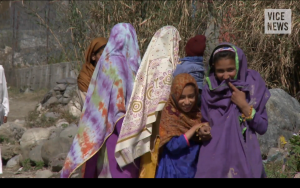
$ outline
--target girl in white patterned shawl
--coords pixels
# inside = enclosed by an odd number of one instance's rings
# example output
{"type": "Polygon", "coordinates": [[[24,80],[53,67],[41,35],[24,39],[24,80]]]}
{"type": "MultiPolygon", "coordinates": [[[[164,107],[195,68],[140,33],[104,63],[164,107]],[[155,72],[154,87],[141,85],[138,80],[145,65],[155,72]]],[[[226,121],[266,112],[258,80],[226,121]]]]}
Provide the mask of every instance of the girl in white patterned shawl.
{"type": "Polygon", "coordinates": [[[126,113],[116,147],[115,152],[115,156],[118,164],[122,167],[133,162],[137,158],[141,156],[141,165],[140,178],[154,178],[157,164],[158,147],[159,143],[158,133],[160,114],[165,104],[168,100],[173,77],[172,76],[175,70],[179,60],[178,56],[180,36],[176,28],[172,26],[164,26],[155,33],[147,49],[143,58],[136,77],[132,94],[130,99],[129,106],[126,113]]]}

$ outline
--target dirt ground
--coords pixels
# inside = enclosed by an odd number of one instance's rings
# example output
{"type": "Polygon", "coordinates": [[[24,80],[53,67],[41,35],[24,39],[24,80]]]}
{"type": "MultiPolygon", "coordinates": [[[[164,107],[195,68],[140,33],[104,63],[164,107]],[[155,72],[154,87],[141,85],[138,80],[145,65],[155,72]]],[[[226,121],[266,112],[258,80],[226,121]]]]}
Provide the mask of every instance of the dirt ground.
{"type": "MultiPolygon", "coordinates": [[[[42,100],[47,91],[46,90],[42,90],[36,91],[29,93],[21,93],[18,91],[14,89],[8,89],[9,101],[10,111],[8,117],[8,122],[12,122],[18,119],[19,120],[25,120],[25,118],[28,114],[28,112],[33,110],[35,109],[37,104],[42,100]]],[[[0,178],[35,178],[35,173],[36,175],[37,170],[32,169],[34,170],[25,171],[20,168],[22,167],[12,168],[7,168],[3,165],[3,174],[0,174],[0,178]]],[[[51,177],[59,177],[59,173],[53,173],[55,174],[51,177]]],[[[42,169],[40,170],[46,170],[44,169],[46,168],[42,169]]]]}
{"type": "Polygon", "coordinates": [[[43,98],[47,91],[46,90],[42,90],[36,91],[29,93],[20,93],[12,89],[11,92],[9,88],[8,93],[9,97],[9,101],[10,111],[8,117],[8,121],[11,122],[15,121],[16,119],[21,120],[25,120],[25,118],[28,114],[28,112],[34,110],[36,106],[43,98]]]}

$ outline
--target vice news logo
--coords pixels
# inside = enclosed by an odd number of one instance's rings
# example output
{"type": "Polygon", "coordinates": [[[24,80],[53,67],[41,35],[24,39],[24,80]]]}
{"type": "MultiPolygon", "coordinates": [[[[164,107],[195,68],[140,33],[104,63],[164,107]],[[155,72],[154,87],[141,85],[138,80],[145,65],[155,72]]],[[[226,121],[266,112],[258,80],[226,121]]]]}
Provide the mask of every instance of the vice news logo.
{"type": "Polygon", "coordinates": [[[265,9],[264,13],[265,17],[265,34],[291,34],[291,26],[292,28],[291,19],[291,9],[265,9]]]}

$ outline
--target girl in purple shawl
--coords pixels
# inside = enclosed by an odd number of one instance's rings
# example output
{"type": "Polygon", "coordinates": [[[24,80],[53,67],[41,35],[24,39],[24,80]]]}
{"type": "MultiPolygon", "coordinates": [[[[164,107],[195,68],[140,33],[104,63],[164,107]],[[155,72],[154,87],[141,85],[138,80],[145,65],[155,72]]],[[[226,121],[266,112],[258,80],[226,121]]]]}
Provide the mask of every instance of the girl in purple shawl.
{"type": "Polygon", "coordinates": [[[267,88],[264,81],[258,72],[248,69],[246,57],[241,49],[229,43],[223,43],[216,47],[213,51],[209,61],[209,66],[208,75],[206,78],[206,83],[202,91],[202,104],[201,108],[202,122],[210,122],[212,139],[208,141],[204,141],[200,149],[199,156],[195,178],[261,178],[266,177],[264,169],[259,145],[256,133],[262,135],[267,131],[268,121],[266,109],[265,105],[270,97],[270,93],[267,88]]]}

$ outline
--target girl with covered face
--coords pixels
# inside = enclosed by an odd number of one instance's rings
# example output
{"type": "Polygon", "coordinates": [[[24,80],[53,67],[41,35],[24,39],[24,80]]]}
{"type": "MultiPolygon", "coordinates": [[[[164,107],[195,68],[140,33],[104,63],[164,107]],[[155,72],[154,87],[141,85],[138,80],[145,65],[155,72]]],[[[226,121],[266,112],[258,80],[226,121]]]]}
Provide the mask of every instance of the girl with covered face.
{"type": "Polygon", "coordinates": [[[82,167],[83,175],[84,178],[137,178],[139,173],[138,160],[134,163],[138,165],[131,164],[121,169],[118,165],[114,154],[115,148],[125,114],[129,104],[129,100],[132,92],[134,80],[141,61],[136,32],[132,25],[128,23],[119,23],[112,28],[108,42],[96,66],[88,89],[79,124],[78,132],[74,139],[62,170],[61,175],[62,178],[67,178],[71,176],[77,168],[82,167]]]}
{"type": "Polygon", "coordinates": [[[197,169],[196,178],[257,178],[266,177],[264,170],[260,149],[256,133],[262,135],[267,131],[268,121],[267,114],[265,106],[270,96],[269,92],[264,81],[258,72],[248,69],[246,57],[241,49],[229,43],[223,43],[216,47],[213,51],[209,61],[209,68],[205,86],[202,91],[202,107],[201,105],[202,120],[210,123],[211,129],[212,139],[204,142],[200,149],[197,169]]]}
{"type": "Polygon", "coordinates": [[[161,28],[156,32],[152,38],[142,59],[141,64],[138,70],[129,104],[129,107],[124,119],[116,147],[115,154],[118,164],[122,167],[134,162],[134,159],[141,157],[140,172],[140,178],[155,178],[155,174],[157,166],[157,161],[159,141],[159,124],[162,111],[169,97],[171,88],[172,79],[172,75],[178,63],[179,56],[178,56],[180,36],[178,30],[174,27],[169,25],[161,28]]]}
{"type": "Polygon", "coordinates": [[[96,66],[101,56],[106,45],[108,40],[107,39],[102,37],[99,37],[92,40],[85,54],[85,63],[84,63],[80,72],[77,79],[78,89],[78,96],[79,96],[81,100],[80,99],[81,108],[82,108],[85,101],[87,91],[93,74],[96,66]]]}

